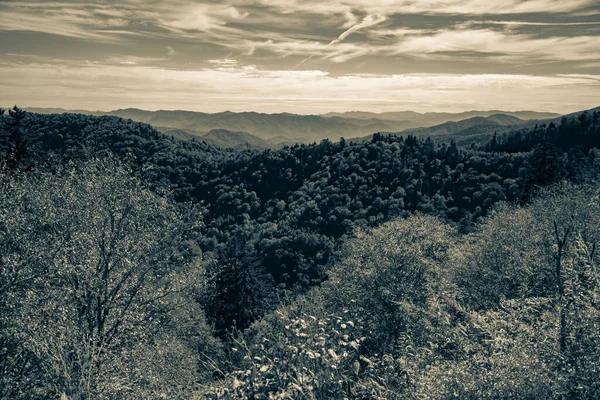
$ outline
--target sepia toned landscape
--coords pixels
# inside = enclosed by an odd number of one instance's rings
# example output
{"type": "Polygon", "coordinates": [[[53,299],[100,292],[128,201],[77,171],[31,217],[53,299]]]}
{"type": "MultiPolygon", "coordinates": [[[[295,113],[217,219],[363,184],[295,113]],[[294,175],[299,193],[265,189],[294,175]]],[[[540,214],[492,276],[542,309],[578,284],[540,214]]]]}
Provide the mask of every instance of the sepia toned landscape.
{"type": "Polygon", "coordinates": [[[459,399],[600,399],[600,45],[600,4],[595,0],[381,0],[75,1],[7,0],[0,5],[0,399],[108,399],[459,399]]]}

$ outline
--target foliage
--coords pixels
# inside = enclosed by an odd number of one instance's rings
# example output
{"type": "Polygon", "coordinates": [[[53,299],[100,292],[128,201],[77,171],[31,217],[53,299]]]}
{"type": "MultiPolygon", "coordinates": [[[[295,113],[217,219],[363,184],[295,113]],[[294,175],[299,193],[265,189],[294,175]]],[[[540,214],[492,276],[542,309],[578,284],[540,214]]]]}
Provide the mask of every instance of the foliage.
{"type": "Polygon", "coordinates": [[[273,290],[272,278],[262,267],[251,247],[253,243],[246,237],[238,236],[230,239],[226,246],[219,251],[218,259],[213,259],[206,263],[207,273],[207,282],[202,301],[210,320],[218,332],[223,333],[233,326],[243,328],[259,317],[265,314],[276,301],[273,290]]]}
{"type": "Polygon", "coordinates": [[[308,294],[253,325],[236,343],[232,352],[236,368],[223,380],[203,389],[202,396],[219,399],[247,397],[268,398],[492,399],[497,398],[559,399],[564,398],[593,399],[599,396],[600,347],[598,341],[599,314],[596,246],[599,232],[600,200],[597,189],[568,186],[546,194],[526,208],[499,207],[472,235],[459,236],[449,227],[430,217],[418,216],[385,224],[371,232],[359,233],[348,245],[341,260],[333,267],[330,280],[308,294]],[[564,283],[564,295],[559,295],[555,270],[558,252],[554,226],[561,232],[569,230],[561,258],[560,278],[564,283]],[[487,280],[502,280],[496,289],[487,280]],[[490,287],[496,290],[486,298],[485,293],[490,287]],[[533,237],[525,240],[528,228],[533,237]]]}
{"type": "Polygon", "coordinates": [[[109,159],[66,168],[57,174],[35,173],[2,176],[0,195],[0,229],[2,328],[2,374],[1,397],[6,398],[40,398],[64,395],[74,399],[146,396],[139,390],[159,390],[167,393],[193,384],[196,378],[198,357],[193,350],[197,343],[211,337],[209,329],[202,328],[203,315],[200,309],[193,310],[193,316],[182,314],[182,310],[202,287],[203,271],[196,252],[187,243],[198,228],[192,210],[174,206],[151,192],[118,163],[109,159]],[[175,373],[179,379],[169,380],[163,366],[156,365],[166,359],[175,366],[184,366],[175,373]],[[165,357],[132,357],[131,352],[155,351],[165,357]],[[185,326],[196,326],[195,332],[186,332],[185,326]],[[163,329],[180,325],[178,329],[163,329]]]}
{"type": "Polygon", "coordinates": [[[383,399],[600,398],[598,277],[597,270],[600,217],[598,188],[560,184],[547,191],[543,188],[561,181],[590,179],[598,170],[597,116],[585,116],[492,139],[489,149],[479,150],[375,133],[371,141],[299,145],[277,150],[233,152],[195,141],[181,142],[131,120],[70,114],[43,116],[12,109],[7,116],[0,112],[2,169],[0,195],[0,308],[0,397],[5,398],[262,398],[379,398],[383,399]]]}
{"type": "Polygon", "coordinates": [[[508,152],[528,152],[543,143],[552,143],[559,148],[567,150],[572,149],[579,149],[584,152],[600,145],[600,109],[596,109],[589,111],[585,111],[576,115],[566,116],[561,118],[560,122],[543,123],[530,129],[515,131],[497,138],[495,142],[488,144],[490,150],[508,152]]]}

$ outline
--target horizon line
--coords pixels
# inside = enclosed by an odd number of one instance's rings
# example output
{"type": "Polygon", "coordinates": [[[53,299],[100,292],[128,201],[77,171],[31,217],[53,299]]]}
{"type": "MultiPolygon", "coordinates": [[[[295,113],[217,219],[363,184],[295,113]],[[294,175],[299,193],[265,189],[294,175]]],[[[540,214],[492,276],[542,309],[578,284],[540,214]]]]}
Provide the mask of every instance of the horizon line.
{"type": "MultiPolygon", "coordinates": [[[[376,111],[358,110],[334,111],[326,111],[319,114],[282,111],[278,112],[265,112],[253,110],[235,111],[228,109],[215,112],[209,112],[197,110],[185,109],[147,109],[135,107],[131,107],[110,109],[96,109],[96,110],[80,108],[49,107],[45,106],[23,106],[23,107],[16,105],[20,108],[26,110],[30,109],[47,110],[61,110],[65,112],[78,112],[83,111],[91,113],[107,113],[119,111],[132,110],[147,112],[179,112],[198,113],[211,115],[229,113],[237,114],[250,113],[269,115],[279,115],[284,114],[308,116],[325,116],[328,114],[344,114],[361,113],[379,115],[410,112],[422,115],[433,114],[455,114],[455,115],[472,112],[490,112],[513,113],[526,112],[543,113],[559,115],[563,115],[575,112],[594,109],[600,107],[600,105],[587,108],[579,109],[567,110],[561,113],[560,112],[537,109],[501,109],[497,108],[491,109],[467,109],[460,111],[416,111],[413,109],[408,109],[378,112],[376,111]]],[[[14,106],[1,108],[9,109],[14,106]]]]}

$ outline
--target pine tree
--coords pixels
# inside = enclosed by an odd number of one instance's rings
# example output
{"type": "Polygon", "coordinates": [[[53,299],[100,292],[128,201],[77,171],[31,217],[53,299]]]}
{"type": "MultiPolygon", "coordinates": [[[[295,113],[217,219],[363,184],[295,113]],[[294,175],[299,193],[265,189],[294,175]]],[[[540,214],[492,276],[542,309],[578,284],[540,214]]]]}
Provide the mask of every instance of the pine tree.
{"type": "Polygon", "coordinates": [[[274,301],[272,277],[265,271],[250,241],[247,233],[238,233],[219,251],[217,257],[208,268],[209,278],[212,284],[206,300],[207,316],[214,324],[217,331],[222,334],[231,328],[243,330],[274,305],[274,301]]]}
{"type": "MultiPolygon", "coordinates": [[[[33,136],[23,129],[22,124],[27,112],[15,105],[9,112],[8,118],[2,118],[0,141],[0,150],[5,150],[5,156],[8,162],[8,166],[15,169],[25,157],[35,143],[40,139],[41,135],[33,136]]],[[[0,115],[5,114],[3,109],[0,115]]]]}

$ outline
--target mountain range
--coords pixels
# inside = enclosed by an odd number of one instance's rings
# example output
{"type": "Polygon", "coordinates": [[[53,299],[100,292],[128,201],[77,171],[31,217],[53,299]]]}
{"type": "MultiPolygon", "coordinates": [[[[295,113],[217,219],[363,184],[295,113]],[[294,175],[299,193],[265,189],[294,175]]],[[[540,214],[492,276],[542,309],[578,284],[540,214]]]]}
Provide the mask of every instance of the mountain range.
{"type": "Polygon", "coordinates": [[[452,134],[476,127],[497,128],[521,125],[529,120],[543,120],[560,117],[559,114],[528,111],[508,112],[494,110],[490,111],[471,111],[459,113],[419,113],[411,111],[376,113],[354,111],[343,113],[329,113],[321,115],[302,115],[286,113],[270,114],[251,112],[234,113],[229,111],[212,114],[180,110],[170,111],[166,110],[150,111],[132,108],[105,112],[101,111],[69,110],[57,108],[27,108],[28,111],[45,114],[69,112],[96,115],[112,115],[152,125],[164,133],[183,139],[197,138],[216,145],[236,148],[251,147],[263,148],[272,147],[280,147],[291,144],[317,142],[326,138],[335,141],[341,137],[352,138],[364,137],[375,132],[389,132],[419,135],[437,135],[452,134]]]}
{"type": "Polygon", "coordinates": [[[499,114],[502,114],[515,117],[523,120],[556,118],[560,114],[544,112],[524,111],[513,112],[498,110],[491,110],[487,111],[469,111],[458,113],[439,113],[435,112],[421,113],[410,111],[375,113],[367,112],[353,111],[342,113],[329,113],[322,115],[328,117],[334,117],[359,120],[378,120],[415,123],[422,127],[432,126],[451,121],[459,121],[476,117],[488,117],[499,114]]]}

